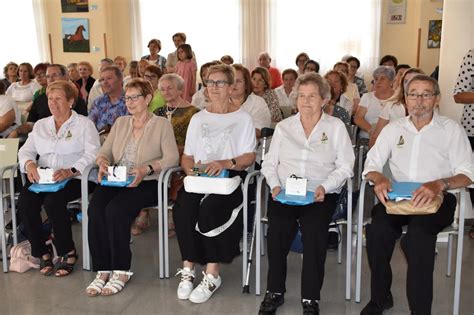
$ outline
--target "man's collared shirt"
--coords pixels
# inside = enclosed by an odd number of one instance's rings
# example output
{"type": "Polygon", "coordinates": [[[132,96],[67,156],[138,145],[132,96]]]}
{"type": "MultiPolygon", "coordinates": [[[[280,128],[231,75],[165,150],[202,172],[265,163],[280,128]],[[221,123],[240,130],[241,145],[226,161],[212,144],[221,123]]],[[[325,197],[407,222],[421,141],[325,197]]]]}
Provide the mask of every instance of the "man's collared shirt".
{"type": "Polygon", "coordinates": [[[93,121],[96,126],[97,130],[101,130],[107,125],[112,126],[117,118],[128,114],[124,98],[123,92],[120,100],[116,104],[112,104],[108,95],[106,94],[99,97],[95,100],[88,117],[93,121]]]}
{"type": "Polygon", "coordinates": [[[393,179],[398,182],[419,182],[423,183],[460,174],[464,174],[474,181],[471,147],[465,132],[458,123],[446,117],[441,116],[434,112],[431,122],[419,131],[416,129],[409,116],[393,121],[383,129],[377,139],[375,144],[368,153],[363,173],[364,178],[371,170],[381,173],[384,166],[388,160],[393,179]]]}

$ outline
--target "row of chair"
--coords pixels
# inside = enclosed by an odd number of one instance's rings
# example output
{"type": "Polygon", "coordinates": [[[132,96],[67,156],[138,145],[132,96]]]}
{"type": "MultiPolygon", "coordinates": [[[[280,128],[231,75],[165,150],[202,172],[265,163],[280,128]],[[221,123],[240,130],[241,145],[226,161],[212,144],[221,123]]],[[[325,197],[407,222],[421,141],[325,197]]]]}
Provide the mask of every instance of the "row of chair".
{"type": "MultiPolygon", "coordinates": [[[[169,278],[169,245],[167,236],[168,228],[168,184],[173,174],[181,170],[180,166],[161,171],[159,178],[157,190],[158,196],[158,239],[159,261],[159,275],[160,279],[169,278]]],[[[247,227],[249,188],[250,182],[254,180],[257,184],[256,192],[256,221],[260,222],[265,211],[266,203],[269,194],[264,176],[257,171],[248,174],[242,186],[244,198],[243,205],[243,233],[242,285],[244,286],[247,275],[248,248],[247,227]]],[[[449,277],[451,266],[452,237],[458,235],[456,262],[455,287],[453,307],[453,314],[458,314],[461,276],[462,250],[462,236],[464,232],[464,220],[467,194],[465,188],[459,192],[459,220],[458,229],[449,234],[448,253],[448,269],[447,273],[449,277]]],[[[4,178],[4,174],[9,173],[6,177],[9,184],[9,194],[6,193],[4,181],[0,187],[0,223],[2,248],[3,272],[8,272],[4,214],[7,205],[6,200],[10,198],[11,210],[15,214],[14,180],[19,167],[17,163],[0,168],[0,178],[4,178]]],[[[83,213],[82,214],[83,269],[91,271],[91,264],[88,240],[88,223],[87,210],[89,201],[88,180],[94,178],[94,172],[98,167],[90,164],[85,170],[82,176],[82,195],[81,200],[83,213]]],[[[352,192],[353,184],[351,178],[346,183],[348,191],[347,207],[348,211],[347,221],[338,222],[347,226],[346,237],[346,281],[345,300],[351,300],[352,256],[352,246],[353,240],[352,229],[353,225],[352,192]]],[[[361,272],[362,260],[362,235],[364,219],[364,199],[367,183],[364,179],[360,185],[360,194],[358,206],[356,248],[355,301],[360,303],[361,272]]],[[[262,226],[261,224],[256,224],[255,281],[255,293],[260,296],[261,286],[261,256],[264,252],[262,226]]],[[[17,243],[15,215],[12,215],[14,245],[17,243]]],[[[338,251],[338,263],[342,262],[341,241],[338,251]]],[[[361,157],[363,148],[359,148],[359,157],[361,157]]],[[[357,177],[359,182],[360,171],[357,177]]]]}

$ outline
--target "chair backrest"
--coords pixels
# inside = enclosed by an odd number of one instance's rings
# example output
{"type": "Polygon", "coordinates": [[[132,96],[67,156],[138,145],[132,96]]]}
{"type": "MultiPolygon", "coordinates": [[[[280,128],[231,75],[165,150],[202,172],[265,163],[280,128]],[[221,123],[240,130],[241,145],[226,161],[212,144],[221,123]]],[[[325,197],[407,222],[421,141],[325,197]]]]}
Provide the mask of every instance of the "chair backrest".
{"type": "MultiPolygon", "coordinates": [[[[19,140],[18,138],[16,139],[0,139],[0,168],[16,164],[17,162],[18,151],[19,145],[19,140]]],[[[5,172],[3,178],[9,178],[10,174],[10,171],[6,171],[8,172],[5,172]]]]}

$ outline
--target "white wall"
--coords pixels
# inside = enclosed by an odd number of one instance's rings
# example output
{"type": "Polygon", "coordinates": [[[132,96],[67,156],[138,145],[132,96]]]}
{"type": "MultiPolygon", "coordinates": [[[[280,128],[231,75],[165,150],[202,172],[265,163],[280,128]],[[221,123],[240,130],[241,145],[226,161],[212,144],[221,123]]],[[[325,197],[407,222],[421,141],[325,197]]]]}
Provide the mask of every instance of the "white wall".
{"type": "Polygon", "coordinates": [[[444,2],[442,36],[442,42],[440,54],[440,67],[439,80],[442,97],[440,107],[440,113],[455,120],[460,121],[463,106],[454,102],[452,95],[462,59],[469,49],[474,48],[474,0],[450,0],[444,2]]]}

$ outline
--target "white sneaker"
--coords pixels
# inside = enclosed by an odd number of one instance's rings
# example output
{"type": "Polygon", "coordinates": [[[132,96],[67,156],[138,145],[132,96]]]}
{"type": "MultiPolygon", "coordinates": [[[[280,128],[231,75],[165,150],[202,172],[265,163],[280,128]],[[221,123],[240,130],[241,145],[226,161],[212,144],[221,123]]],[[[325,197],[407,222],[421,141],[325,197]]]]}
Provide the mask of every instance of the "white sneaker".
{"type": "Polygon", "coordinates": [[[184,269],[179,269],[175,276],[181,275],[181,280],[178,286],[177,293],[177,298],[183,300],[187,300],[193,290],[193,283],[195,276],[195,269],[191,270],[190,268],[186,267],[182,268],[184,269]]]}
{"type": "Polygon", "coordinates": [[[203,278],[199,285],[193,290],[189,296],[189,300],[194,303],[202,303],[206,302],[221,285],[221,278],[219,275],[216,279],[212,274],[205,274],[205,272],[201,272],[203,273],[203,278]]]}

